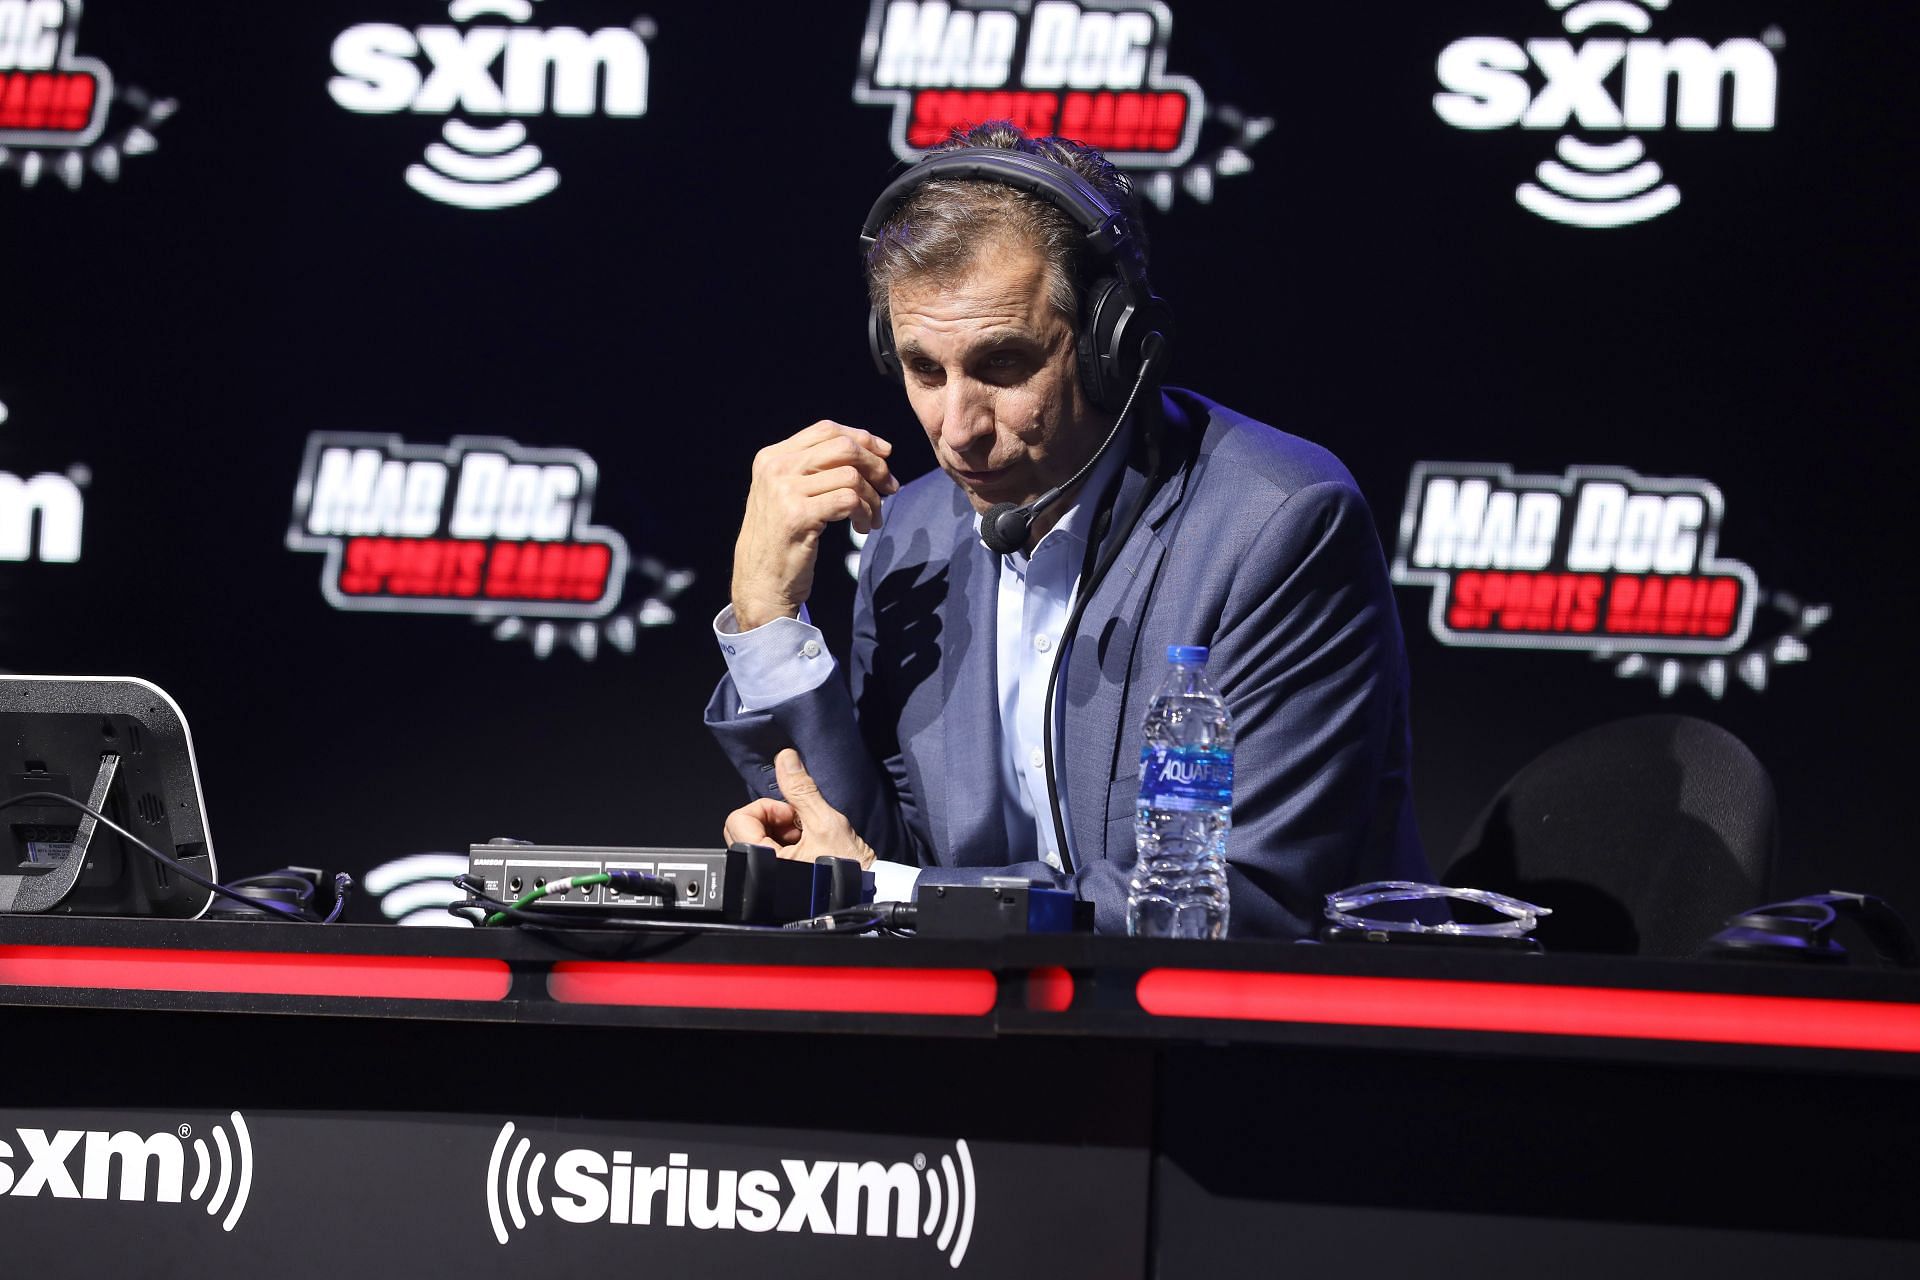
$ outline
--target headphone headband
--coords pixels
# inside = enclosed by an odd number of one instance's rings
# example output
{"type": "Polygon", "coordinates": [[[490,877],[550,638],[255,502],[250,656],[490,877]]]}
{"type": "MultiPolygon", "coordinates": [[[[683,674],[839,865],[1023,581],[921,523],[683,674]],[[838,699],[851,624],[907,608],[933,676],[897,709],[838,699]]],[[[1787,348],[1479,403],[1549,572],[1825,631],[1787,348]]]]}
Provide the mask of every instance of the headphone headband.
{"type": "Polygon", "coordinates": [[[1066,166],[1040,156],[994,147],[965,147],[929,154],[893,180],[877,198],[860,232],[863,251],[872,249],[884,224],[912,194],[927,183],[942,179],[995,182],[1035,195],[1070,217],[1083,233],[1090,248],[1115,264],[1131,289],[1141,289],[1145,281],[1145,266],[1122,213],[1114,209],[1086,179],[1066,166]]]}

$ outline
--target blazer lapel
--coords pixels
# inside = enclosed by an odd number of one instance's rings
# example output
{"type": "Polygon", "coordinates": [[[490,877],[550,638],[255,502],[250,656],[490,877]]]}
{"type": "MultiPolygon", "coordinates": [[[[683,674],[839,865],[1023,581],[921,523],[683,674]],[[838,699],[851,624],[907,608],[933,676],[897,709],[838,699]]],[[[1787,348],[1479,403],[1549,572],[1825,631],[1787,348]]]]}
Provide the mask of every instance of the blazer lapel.
{"type": "MultiPolygon", "coordinates": [[[[1059,694],[1066,706],[1054,759],[1065,771],[1069,827],[1075,834],[1074,855],[1079,863],[1110,856],[1107,840],[1110,793],[1117,784],[1135,790],[1134,759],[1120,760],[1122,743],[1130,741],[1129,702],[1143,709],[1151,690],[1129,699],[1139,680],[1154,681],[1157,671],[1139,659],[1137,635],[1166,549],[1161,531],[1183,495],[1188,473],[1184,453],[1191,445],[1184,423],[1171,404],[1162,402],[1164,481],[1147,496],[1145,508],[1106,574],[1096,586],[1075,633],[1059,694]]],[[[1121,479],[1114,511],[1127,512],[1148,486],[1145,459],[1136,451],[1121,479]]]]}
{"type": "Polygon", "coordinates": [[[945,811],[933,827],[945,833],[936,850],[945,865],[995,865],[1009,860],[999,796],[1000,733],[996,675],[998,563],[974,534],[970,510],[956,488],[958,538],[951,552],[944,636],[941,644],[943,691],[943,775],[932,793],[942,798],[945,811]]]}

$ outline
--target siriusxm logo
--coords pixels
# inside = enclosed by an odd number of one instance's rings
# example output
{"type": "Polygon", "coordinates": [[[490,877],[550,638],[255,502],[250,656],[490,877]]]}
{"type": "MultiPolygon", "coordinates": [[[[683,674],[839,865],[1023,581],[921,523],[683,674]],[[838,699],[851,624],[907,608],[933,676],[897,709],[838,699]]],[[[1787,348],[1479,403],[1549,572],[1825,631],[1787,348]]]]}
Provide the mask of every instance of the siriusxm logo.
{"type": "MultiPolygon", "coordinates": [[[[1498,37],[1469,37],[1453,42],[1440,54],[1436,71],[1443,91],[1432,100],[1440,119],[1458,129],[1481,131],[1518,127],[1531,130],[1571,130],[1557,141],[1555,151],[1514,194],[1519,205],[1545,219],[1584,228],[1613,228],[1646,221],[1672,210],[1682,198],[1636,134],[1674,126],[1687,131],[1714,131],[1728,124],[1739,131],[1771,131],[1776,118],[1777,68],[1773,53],[1760,39],[1732,39],[1715,46],[1697,39],[1587,38],[1577,45],[1567,39],[1531,39],[1522,44],[1498,37]],[[1610,135],[1623,131],[1630,136],[1599,141],[1575,133],[1610,135]]],[[[1546,0],[1571,36],[1612,27],[1635,37],[1645,36],[1653,24],[1647,10],[1665,11],[1670,0],[1546,0]]]]}
{"type": "Polygon", "coordinates": [[[954,1269],[961,1266],[972,1234],[976,1202],[973,1166],[966,1141],[956,1141],[953,1153],[939,1157],[937,1172],[924,1153],[895,1163],[780,1159],[779,1169],[719,1170],[691,1166],[686,1152],[669,1152],[661,1165],[637,1164],[630,1150],[567,1149],[550,1159],[524,1136],[514,1143],[515,1124],[506,1122],[494,1144],[487,1172],[487,1209],[495,1237],[503,1245],[533,1217],[548,1212],[565,1223],[640,1227],[930,1239],[954,1269]]]}
{"type": "Polygon", "coordinates": [[[443,141],[427,145],[424,164],[411,165],[404,176],[414,191],[443,203],[476,211],[509,208],[544,197],[558,187],[560,176],[531,142],[522,119],[536,116],[638,118],[647,111],[650,63],[646,39],[653,31],[649,22],[588,32],[573,27],[532,28],[533,0],[450,0],[449,18],[463,26],[424,26],[414,30],[382,22],[357,25],[338,35],[331,50],[336,74],[327,87],[337,105],[360,114],[466,115],[483,118],[517,117],[486,126],[451,117],[442,128],[443,141]],[[516,26],[477,24],[484,17],[505,18],[516,26]]]}
{"type": "Polygon", "coordinates": [[[244,1211],[252,1182],[253,1161],[250,1134],[240,1112],[230,1113],[234,1136],[230,1141],[224,1125],[212,1129],[213,1147],[194,1135],[190,1124],[145,1136],[127,1130],[117,1132],[15,1128],[15,1142],[0,1140],[0,1194],[13,1197],[177,1203],[205,1201],[205,1212],[211,1217],[228,1207],[221,1229],[231,1233],[244,1211]],[[187,1152],[191,1141],[194,1174],[191,1188],[186,1187],[187,1152]]]}

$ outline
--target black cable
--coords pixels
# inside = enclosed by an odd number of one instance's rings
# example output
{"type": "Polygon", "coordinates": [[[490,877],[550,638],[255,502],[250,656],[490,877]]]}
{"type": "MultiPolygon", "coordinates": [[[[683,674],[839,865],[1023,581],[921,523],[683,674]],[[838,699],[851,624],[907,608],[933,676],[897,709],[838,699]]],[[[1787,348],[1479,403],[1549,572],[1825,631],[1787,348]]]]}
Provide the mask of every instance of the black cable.
{"type": "Polygon", "coordinates": [[[653,897],[661,900],[664,905],[678,898],[678,889],[673,881],[654,874],[630,869],[608,869],[609,889],[616,892],[625,892],[637,897],[653,897]]]}
{"type": "Polygon", "coordinates": [[[718,922],[624,919],[611,917],[579,918],[577,911],[563,908],[545,910],[508,908],[503,914],[520,927],[538,931],[650,933],[748,933],[761,934],[781,932],[780,926],[755,925],[718,922]]]}
{"type": "Polygon", "coordinates": [[[916,927],[917,905],[905,902],[878,902],[833,911],[781,926],[785,930],[851,933],[876,931],[895,936],[904,936],[905,932],[916,927]]]}
{"type": "Polygon", "coordinates": [[[348,900],[354,881],[349,873],[339,872],[334,875],[335,899],[334,906],[326,917],[318,923],[331,924],[337,921],[343,912],[348,900]]]}
{"type": "Polygon", "coordinates": [[[281,904],[249,896],[200,875],[119,824],[92,806],[71,796],[53,792],[28,792],[0,801],[0,810],[31,802],[56,802],[68,805],[87,814],[193,884],[252,908],[262,909],[290,920],[306,923],[330,923],[340,915],[353,879],[344,872],[335,876],[337,897],[333,913],[322,922],[309,911],[291,909],[281,904]]]}
{"type": "Polygon", "coordinates": [[[542,931],[562,932],[741,933],[769,933],[782,931],[780,926],[752,925],[712,921],[638,920],[593,913],[591,908],[568,906],[518,908],[478,890],[468,875],[453,877],[453,883],[471,896],[468,900],[447,906],[449,913],[464,918],[462,910],[483,909],[489,915],[500,915],[519,927],[542,931]]]}
{"type": "MultiPolygon", "coordinates": [[[[1124,480],[1116,481],[1114,491],[1105,497],[1097,510],[1068,619],[1061,630],[1053,664],[1049,670],[1043,709],[1043,765],[1048,800],[1061,866],[1069,876],[1076,870],[1060,801],[1054,758],[1054,701],[1077,629],[1092,597],[1121,554],[1145,510],[1166,478],[1160,475],[1162,456],[1157,419],[1148,419],[1138,442],[1147,454],[1147,471],[1141,488],[1117,529],[1113,521],[1114,504],[1124,480]]],[[[1133,400],[1147,380],[1150,370],[1163,355],[1164,346],[1145,361],[1123,414],[1132,408],[1133,400]]]]}
{"type": "Polygon", "coordinates": [[[311,903],[318,890],[318,882],[292,869],[246,876],[227,882],[228,887],[236,890],[254,888],[284,891],[292,895],[291,903],[282,903],[309,915],[313,913],[311,903]]]}

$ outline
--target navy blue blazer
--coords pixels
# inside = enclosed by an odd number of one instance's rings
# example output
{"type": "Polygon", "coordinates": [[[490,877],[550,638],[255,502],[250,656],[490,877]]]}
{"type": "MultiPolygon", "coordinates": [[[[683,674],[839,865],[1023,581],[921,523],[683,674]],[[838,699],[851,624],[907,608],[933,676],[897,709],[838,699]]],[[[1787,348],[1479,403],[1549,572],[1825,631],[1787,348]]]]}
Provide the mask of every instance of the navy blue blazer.
{"type": "Polygon", "coordinates": [[[1053,752],[1074,859],[1069,872],[1014,858],[1001,820],[996,655],[997,558],[977,541],[971,509],[959,487],[938,470],[907,485],[887,503],[884,526],[867,542],[859,578],[849,665],[817,690],[769,709],[740,715],[731,679],[723,679],[707,709],[708,725],[754,795],[775,795],[772,756],[795,745],[824,793],[883,858],[922,866],[921,884],[964,883],[1007,872],[1055,882],[1094,902],[1099,931],[1123,933],[1144,712],[1163,677],[1168,644],[1208,644],[1210,678],[1226,700],[1237,731],[1233,823],[1228,848],[1232,936],[1306,937],[1318,926],[1324,893],[1368,879],[1430,879],[1411,809],[1407,663],[1383,554],[1366,505],[1348,471],[1328,451],[1174,387],[1161,395],[1160,462],[1152,478],[1141,432],[1113,505],[1122,513],[1144,495],[1144,507],[1079,620],[1055,700],[1064,709],[1053,752]]]}

